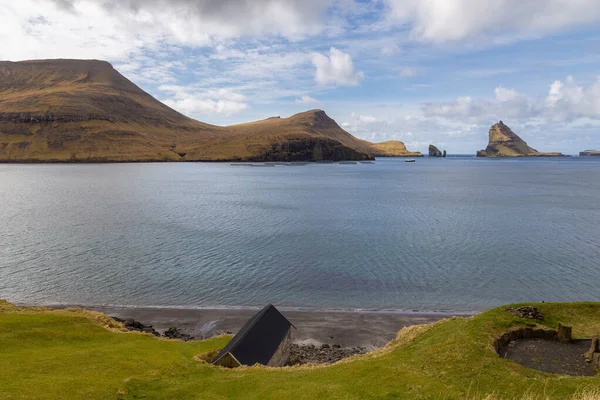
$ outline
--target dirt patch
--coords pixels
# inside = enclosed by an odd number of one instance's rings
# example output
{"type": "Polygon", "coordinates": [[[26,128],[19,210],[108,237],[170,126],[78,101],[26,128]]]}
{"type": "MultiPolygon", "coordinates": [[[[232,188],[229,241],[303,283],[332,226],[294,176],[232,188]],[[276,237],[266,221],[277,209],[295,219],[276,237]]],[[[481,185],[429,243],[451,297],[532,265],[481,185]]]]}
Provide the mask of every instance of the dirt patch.
{"type": "Polygon", "coordinates": [[[592,364],[586,361],[584,353],[589,350],[591,344],[591,340],[576,340],[569,343],[540,339],[536,338],[534,339],[521,339],[510,342],[502,348],[501,356],[516,362],[526,367],[550,373],[563,374],[575,376],[594,376],[597,372],[592,364]]]}

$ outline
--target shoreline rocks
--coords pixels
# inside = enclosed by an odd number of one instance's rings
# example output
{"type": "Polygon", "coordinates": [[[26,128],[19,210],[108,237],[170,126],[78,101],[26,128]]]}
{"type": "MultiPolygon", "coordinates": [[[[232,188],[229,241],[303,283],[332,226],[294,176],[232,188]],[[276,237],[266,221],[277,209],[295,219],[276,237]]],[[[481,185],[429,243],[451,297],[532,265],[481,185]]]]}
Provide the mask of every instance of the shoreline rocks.
{"type": "Polygon", "coordinates": [[[160,337],[160,333],[154,329],[152,325],[147,325],[135,320],[132,318],[123,319],[116,317],[110,317],[115,321],[123,323],[126,329],[130,331],[135,331],[153,334],[158,337],[160,337]]]}
{"type": "Polygon", "coordinates": [[[523,306],[519,307],[511,307],[507,309],[507,312],[514,314],[522,318],[526,318],[535,319],[541,321],[545,320],[543,314],[539,312],[537,308],[532,306],[523,306]]]}
{"type": "MultiPolygon", "coordinates": [[[[118,322],[123,323],[126,329],[130,331],[134,331],[146,333],[149,333],[157,337],[161,337],[160,333],[154,329],[152,325],[144,324],[131,318],[124,319],[112,316],[111,318],[118,322]]],[[[162,337],[173,339],[179,339],[184,341],[195,340],[192,336],[179,331],[176,327],[171,327],[163,333],[162,337]]]]}
{"type": "Polygon", "coordinates": [[[171,327],[166,331],[164,332],[163,336],[172,339],[179,339],[184,341],[195,340],[193,339],[195,338],[190,335],[181,332],[175,327],[171,327]]]}
{"type": "Polygon", "coordinates": [[[367,348],[363,347],[342,348],[339,344],[330,345],[328,344],[324,344],[320,346],[310,345],[290,344],[290,356],[286,366],[310,364],[319,364],[334,363],[342,359],[359,354],[364,354],[368,352],[367,348]]]}

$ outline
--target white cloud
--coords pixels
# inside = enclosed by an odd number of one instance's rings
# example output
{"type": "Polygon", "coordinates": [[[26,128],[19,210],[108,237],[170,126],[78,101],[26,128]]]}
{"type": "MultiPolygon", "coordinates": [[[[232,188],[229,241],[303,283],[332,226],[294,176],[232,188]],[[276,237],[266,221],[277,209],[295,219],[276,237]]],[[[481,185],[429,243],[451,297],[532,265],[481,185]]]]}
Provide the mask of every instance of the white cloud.
{"type": "Polygon", "coordinates": [[[515,101],[522,98],[522,97],[518,92],[513,89],[508,89],[501,87],[499,87],[495,89],[495,96],[497,101],[502,102],[515,101]]]}
{"type": "Polygon", "coordinates": [[[600,8],[598,0],[490,0],[483,1],[463,0],[384,0],[388,7],[392,18],[402,23],[411,23],[413,37],[420,40],[438,43],[467,39],[487,39],[494,37],[503,40],[524,36],[533,37],[587,24],[600,23],[600,8]]]}
{"type": "Polygon", "coordinates": [[[212,115],[219,114],[228,116],[236,114],[248,108],[248,106],[244,101],[245,97],[238,93],[233,92],[227,89],[212,89],[202,93],[192,92],[190,88],[174,85],[163,85],[158,88],[162,92],[167,93],[168,97],[161,99],[164,103],[178,111],[189,116],[196,115],[212,115]]]}
{"type": "Polygon", "coordinates": [[[318,53],[314,54],[312,61],[316,68],[315,79],[319,84],[324,85],[331,83],[338,85],[342,85],[353,86],[358,85],[364,74],[360,72],[355,71],[352,59],[350,55],[331,46],[329,57],[318,53]]]}
{"type": "Polygon", "coordinates": [[[388,43],[382,47],[381,52],[383,55],[388,56],[400,54],[402,54],[402,50],[397,44],[393,43],[388,43]]]}
{"type": "Polygon", "coordinates": [[[544,107],[547,114],[553,121],[572,121],[578,118],[600,119],[600,77],[592,84],[587,88],[577,85],[573,77],[568,76],[564,82],[556,81],[551,84],[549,92],[544,102],[544,107]]]}
{"type": "Polygon", "coordinates": [[[415,68],[409,67],[404,67],[400,69],[399,76],[404,78],[408,77],[412,77],[417,75],[417,71],[415,68]]]}
{"type": "Polygon", "coordinates": [[[199,47],[217,45],[221,40],[243,37],[283,37],[292,39],[321,33],[326,27],[324,16],[333,4],[333,0],[230,0],[226,1],[204,0],[48,0],[0,0],[0,59],[17,60],[39,58],[98,58],[111,60],[126,59],[132,52],[140,54],[141,50],[154,50],[161,47],[184,46],[199,47]]]}
{"type": "Polygon", "coordinates": [[[379,120],[375,117],[370,115],[359,115],[358,117],[358,121],[364,123],[373,123],[378,121],[379,120]]]}
{"type": "Polygon", "coordinates": [[[463,118],[481,123],[492,120],[512,118],[523,121],[536,118],[545,121],[571,122],[582,118],[586,118],[600,121],[600,77],[588,87],[579,86],[570,75],[564,82],[557,80],[551,84],[547,95],[543,98],[530,98],[522,95],[515,90],[501,87],[495,88],[495,99],[475,99],[469,96],[459,97],[455,101],[430,103],[424,105],[423,111],[426,116],[452,119],[463,118]]]}
{"type": "Polygon", "coordinates": [[[304,95],[294,101],[297,104],[318,104],[319,102],[318,100],[312,97],[305,95],[304,95]]]}

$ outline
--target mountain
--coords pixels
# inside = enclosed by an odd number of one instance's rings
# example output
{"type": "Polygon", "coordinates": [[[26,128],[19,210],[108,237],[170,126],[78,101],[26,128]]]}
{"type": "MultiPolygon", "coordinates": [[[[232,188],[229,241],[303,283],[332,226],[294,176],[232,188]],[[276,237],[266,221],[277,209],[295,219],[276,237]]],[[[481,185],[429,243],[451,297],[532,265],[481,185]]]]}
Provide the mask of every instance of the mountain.
{"type": "Polygon", "coordinates": [[[507,126],[501,120],[496,124],[492,125],[489,131],[489,143],[485,150],[481,150],[477,152],[477,157],[552,157],[563,156],[563,154],[556,152],[539,152],[532,148],[507,126]]]}
{"type": "MultiPolygon", "coordinates": [[[[17,62],[0,61],[0,161],[41,162],[65,161],[80,162],[135,161],[315,160],[355,160],[370,159],[382,153],[380,146],[356,138],[344,130],[322,110],[312,110],[286,118],[272,118],[245,124],[223,127],[208,124],[189,118],[158,101],[119,73],[107,62],[95,60],[36,60],[17,62]]],[[[398,148],[397,156],[410,152],[398,148]]]]}
{"type": "Polygon", "coordinates": [[[384,142],[376,143],[365,142],[369,146],[366,150],[375,156],[380,157],[422,157],[423,155],[419,152],[414,152],[408,151],[404,143],[400,141],[394,140],[384,142]]]}

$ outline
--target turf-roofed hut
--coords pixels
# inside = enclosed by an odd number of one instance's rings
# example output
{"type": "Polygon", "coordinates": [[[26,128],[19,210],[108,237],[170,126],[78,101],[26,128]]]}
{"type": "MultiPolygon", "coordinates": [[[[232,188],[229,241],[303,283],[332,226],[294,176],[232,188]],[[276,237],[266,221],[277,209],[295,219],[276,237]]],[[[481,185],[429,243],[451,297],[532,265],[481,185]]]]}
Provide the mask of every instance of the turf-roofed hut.
{"type": "Polygon", "coordinates": [[[243,365],[250,366],[258,363],[264,365],[276,367],[285,365],[289,357],[292,332],[295,327],[270,303],[248,320],[236,335],[232,339],[218,354],[213,360],[213,364],[228,367],[237,367],[243,365]]]}

